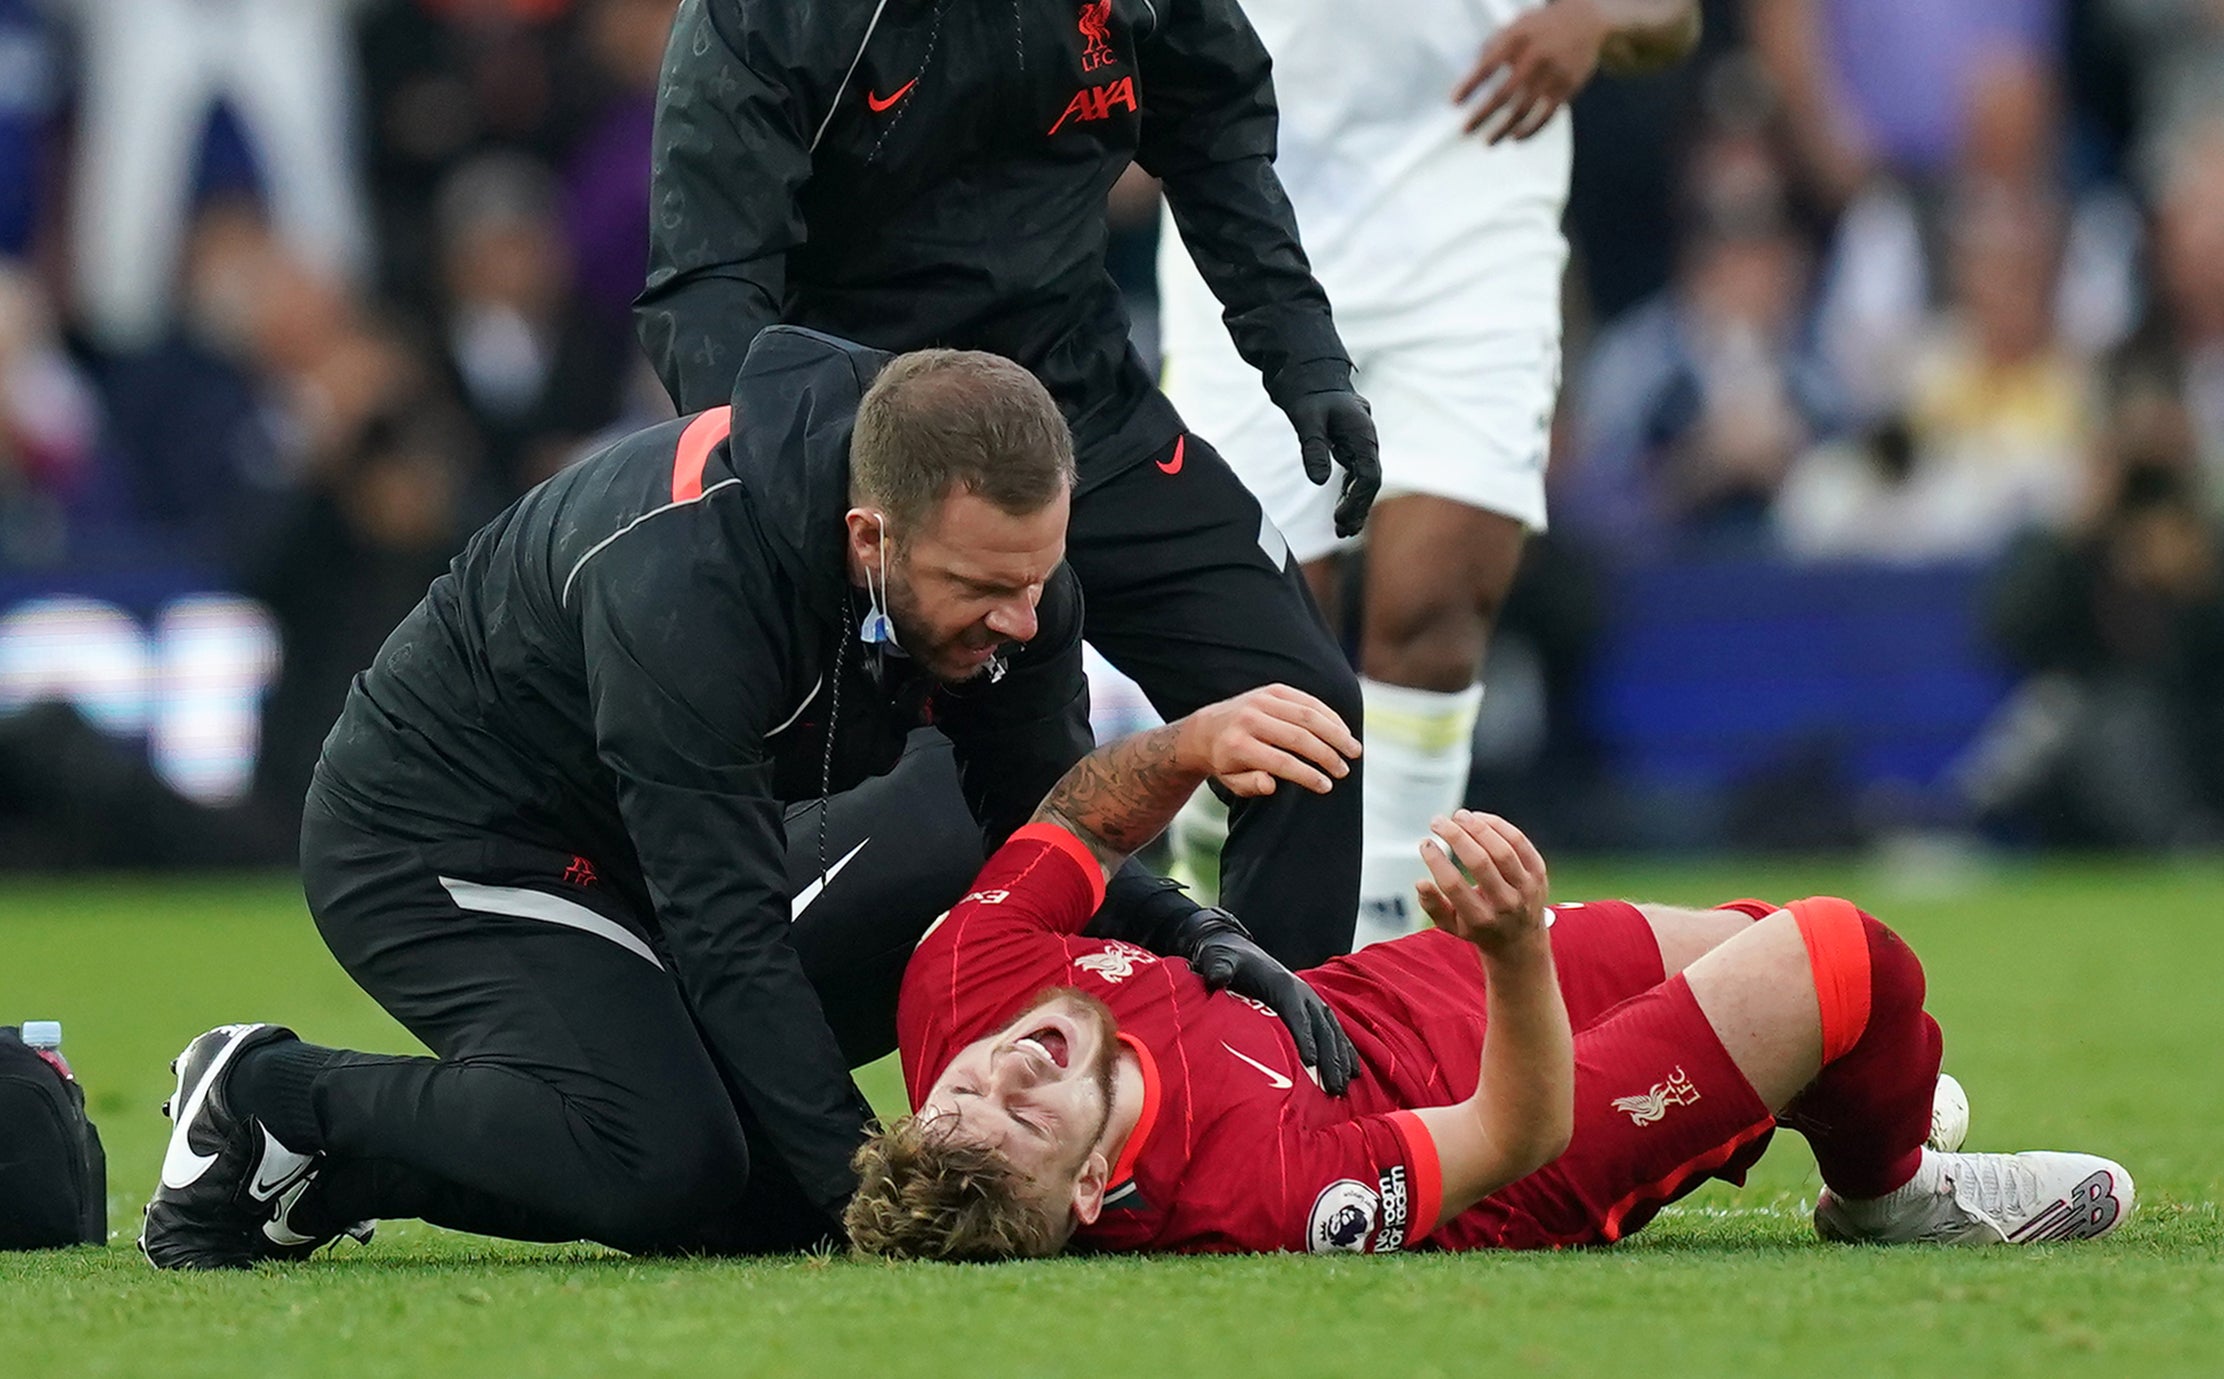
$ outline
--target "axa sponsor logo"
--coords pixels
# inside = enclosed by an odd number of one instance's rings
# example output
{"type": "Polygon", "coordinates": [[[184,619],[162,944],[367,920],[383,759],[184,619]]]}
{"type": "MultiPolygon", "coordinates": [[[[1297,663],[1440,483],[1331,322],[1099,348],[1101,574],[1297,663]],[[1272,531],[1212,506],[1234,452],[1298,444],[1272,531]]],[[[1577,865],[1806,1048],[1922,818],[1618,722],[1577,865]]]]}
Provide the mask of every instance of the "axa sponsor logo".
{"type": "Polygon", "coordinates": [[[1097,71],[1114,64],[1118,59],[1109,41],[1109,27],[1112,15],[1112,0],[1087,0],[1079,8],[1077,28],[1084,41],[1084,49],[1081,59],[1081,69],[1084,73],[1097,71]]]}
{"type": "Polygon", "coordinates": [[[1138,104],[1133,75],[1100,85],[1085,87],[1076,92],[1046,135],[1054,135],[1069,123],[1084,123],[1101,121],[1109,118],[1115,109],[1123,109],[1130,113],[1138,113],[1138,104]]]}
{"type": "Polygon", "coordinates": [[[1160,959],[1144,950],[1127,944],[1109,943],[1100,951],[1076,957],[1071,964],[1075,967],[1098,977],[1110,984],[1117,984],[1132,976],[1140,968],[1158,963],[1160,959]]]}
{"type": "Polygon", "coordinates": [[[1614,1098],[1611,1103],[1613,1109],[1628,1114],[1636,1126],[1643,1126],[1661,1121],[1670,1107],[1693,1104],[1700,1100],[1700,1094],[1679,1065],[1668,1078],[1655,1084],[1644,1094],[1614,1098]]]}

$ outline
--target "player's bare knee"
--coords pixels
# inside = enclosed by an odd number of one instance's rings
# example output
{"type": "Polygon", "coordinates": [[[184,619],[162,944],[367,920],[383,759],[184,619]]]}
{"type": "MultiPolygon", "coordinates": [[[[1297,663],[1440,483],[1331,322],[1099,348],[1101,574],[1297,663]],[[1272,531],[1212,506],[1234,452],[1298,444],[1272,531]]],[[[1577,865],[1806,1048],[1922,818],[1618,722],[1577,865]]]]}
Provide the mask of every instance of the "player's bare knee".
{"type": "Polygon", "coordinates": [[[1851,1052],[1871,1027],[1901,1030],[1922,1006],[1926,992],[1922,968],[1912,949],[1888,927],[1843,898],[1820,896],[1795,901],[1695,961],[1685,974],[1709,1019],[1757,1092],[1773,1109],[1783,1106],[1823,1069],[1851,1052]]]}
{"type": "Polygon", "coordinates": [[[1463,690],[1476,679],[1497,605],[1480,613],[1464,590],[1431,589],[1413,594],[1389,609],[1370,606],[1361,659],[1367,676],[1381,682],[1447,693],[1463,690]]]}

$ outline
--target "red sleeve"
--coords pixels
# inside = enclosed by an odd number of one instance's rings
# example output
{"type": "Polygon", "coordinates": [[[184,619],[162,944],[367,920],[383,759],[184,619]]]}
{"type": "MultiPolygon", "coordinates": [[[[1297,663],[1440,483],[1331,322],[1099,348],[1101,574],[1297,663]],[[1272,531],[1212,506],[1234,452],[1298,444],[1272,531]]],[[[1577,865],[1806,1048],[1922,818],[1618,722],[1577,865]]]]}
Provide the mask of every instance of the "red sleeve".
{"type": "Polygon", "coordinates": [[[1265,1180],[1269,1190],[1260,1193],[1258,1164],[1245,1167],[1246,1191],[1237,1198],[1239,1219],[1228,1223],[1229,1244],[1240,1249],[1270,1251],[1389,1253],[1413,1246],[1433,1230],[1442,1202],[1442,1174],[1435,1142],[1417,1115],[1406,1110],[1310,1129],[1285,1125],[1273,1152],[1274,1176],[1265,1180]]]}
{"type": "Polygon", "coordinates": [[[906,969],[899,1002],[898,1035],[907,1090],[914,1107],[959,1048],[1001,1026],[1044,990],[1067,981],[1069,955],[1066,940],[1084,928],[1104,898],[1103,870],[1086,846],[1063,829],[1039,823],[1022,827],[985,863],[972,888],[924,937],[906,969]]]}

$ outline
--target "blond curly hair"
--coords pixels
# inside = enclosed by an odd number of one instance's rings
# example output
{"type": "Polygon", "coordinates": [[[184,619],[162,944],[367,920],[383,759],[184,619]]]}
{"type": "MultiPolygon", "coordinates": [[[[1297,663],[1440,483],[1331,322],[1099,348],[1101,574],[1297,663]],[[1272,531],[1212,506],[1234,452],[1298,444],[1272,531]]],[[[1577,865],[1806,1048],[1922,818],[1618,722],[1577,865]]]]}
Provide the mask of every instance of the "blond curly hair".
{"type": "Polygon", "coordinates": [[[1054,1206],[1039,1200],[1027,1178],[999,1152],[936,1130],[932,1121],[905,1115],[868,1140],[852,1159],[861,1183],[843,1219],[855,1253],[866,1256],[958,1262],[983,1262],[1054,1255],[1063,1246],[1069,1225],[1062,1201],[1054,1206]]]}

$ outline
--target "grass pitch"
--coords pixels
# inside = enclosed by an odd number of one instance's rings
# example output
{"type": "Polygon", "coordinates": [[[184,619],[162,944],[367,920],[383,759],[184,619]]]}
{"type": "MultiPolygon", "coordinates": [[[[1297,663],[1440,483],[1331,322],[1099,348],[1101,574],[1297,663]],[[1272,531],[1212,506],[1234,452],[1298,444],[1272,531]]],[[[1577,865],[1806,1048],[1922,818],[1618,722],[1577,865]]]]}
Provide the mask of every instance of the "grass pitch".
{"type": "MultiPolygon", "coordinates": [[[[844,1260],[639,1262],[596,1249],[515,1246],[391,1222],[367,1250],[349,1245],[310,1264],[218,1277],[155,1274],[129,1243],[161,1156],[167,1059],[196,1031],[239,1017],[285,1021],[318,1041],[397,1051],[413,1047],[324,954],[289,879],[12,883],[0,900],[0,1021],[56,1017],[110,1149],[112,1243],[108,1249],[0,1257],[0,1377],[201,1376],[804,1374],[1110,1375],[1906,1373],[1955,1376],[2224,1373],[2224,1176],[2214,1146],[2224,1115],[2224,866],[2056,865],[1919,881],[1902,871],[1836,865],[1646,869],[1566,864],[1555,892],[1706,902],[1734,894],[1849,893],[1902,929],[1926,959],[1950,1067],[1970,1088],[1975,1148],[2086,1148],[2122,1158],[2139,1181],[2139,1216],[2102,1245],[1954,1252],[1831,1248],[1815,1244],[1805,1218],[1818,1182],[1801,1142],[1785,1134],[1746,1191],[1709,1188],[1614,1250],[1521,1256],[1072,1260],[993,1268],[867,1265],[844,1260]]],[[[892,1071],[875,1068],[866,1085],[884,1108],[897,1096],[892,1071]]]]}

